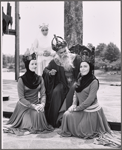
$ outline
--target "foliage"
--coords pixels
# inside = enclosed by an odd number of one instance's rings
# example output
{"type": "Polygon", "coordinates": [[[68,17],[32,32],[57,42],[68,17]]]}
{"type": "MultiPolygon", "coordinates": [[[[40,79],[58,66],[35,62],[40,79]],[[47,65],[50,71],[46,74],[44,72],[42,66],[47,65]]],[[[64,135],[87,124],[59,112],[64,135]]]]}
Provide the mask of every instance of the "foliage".
{"type": "MultiPolygon", "coordinates": [[[[12,55],[7,55],[3,54],[2,56],[3,62],[3,68],[5,68],[14,69],[15,67],[15,57],[12,55]]],[[[21,54],[19,58],[20,64],[20,69],[25,69],[25,66],[22,59],[22,55],[21,54]]]]}
{"type": "Polygon", "coordinates": [[[113,70],[121,70],[121,58],[117,59],[119,60],[113,61],[112,64],[111,62],[109,67],[113,70]]]}
{"type": "Polygon", "coordinates": [[[2,54],[3,64],[3,68],[5,68],[9,65],[7,64],[10,64],[14,63],[14,56],[10,55],[8,55],[2,54]]]}
{"type": "Polygon", "coordinates": [[[101,69],[106,67],[107,65],[105,61],[103,61],[100,57],[96,57],[98,58],[95,58],[95,69],[101,69]]]}
{"type": "MultiPolygon", "coordinates": [[[[111,43],[110,43],[107,45],[103,43],[101,43],[96,47],[95,54],[95,69],[104,69],[105,71],[114,70],[121,70],[121,52],[115,44],[111,43]]],[[[15,60],[14,56],[10,55],[8,55],[2,54],[3,68],[9,68],[14,69],[15,67],[15,60]]],[[[19,58],[20,64],[20,70],[23,69],[25,69],[25,66],[22,59],[23,56],[21,54],[19,58]]],[[[91,49],[92,46],[93,48],[93,46],[90,42],[87,46],[91,49]]]]}
{"type": "Polygon", "coordinates": [[[104,58],[110,61],[110,63],[117,60],[117,58],[118,60],[120,56],[120,52],[118,48],[115,44],[111,43],[109,43],[105,49],[104,58]]]}
{"type": "Polygon", "coordinates": [[[95,69],[99,69],[101,68],[105,70],[105,71],[114,70],[121,70],[121,53],[117,46],[111,42],[107,45],[103,43],[101,43],[96,47],[95,54],[95,69]]]}
{"type": "Polygon", "coordinates": [[[98,57],[103,57],[104,56],[105,48],[108,46],[106,44],[102,43],[100,43],[96,48],[95,52],[95,56],[97,57],[100,56],[98,57]]]}
{"type": "Polygon", "coordinates": [[[3,58],[2,56],[3,62],[3,68],[6,68],[7,64],[7,60],[6,55],[3,54],[3,58]]]}
{"type": "Polygon", "coordinates": [[[101,56],[101,59],[100,57],[96,57],[95,60],[95,69],[104,69],[106,71],[119,70],[121,70],[121,58],[117,59],[119,60],[113,61],[112,63],[108,62],[110,61],[105,59],[104,61],[101,56]]]}
{"type": "Polygon", "coordinates": [[[8,69],[14,69],[15,67],[15,65],[13,63],[8,65],[8,69]]]}

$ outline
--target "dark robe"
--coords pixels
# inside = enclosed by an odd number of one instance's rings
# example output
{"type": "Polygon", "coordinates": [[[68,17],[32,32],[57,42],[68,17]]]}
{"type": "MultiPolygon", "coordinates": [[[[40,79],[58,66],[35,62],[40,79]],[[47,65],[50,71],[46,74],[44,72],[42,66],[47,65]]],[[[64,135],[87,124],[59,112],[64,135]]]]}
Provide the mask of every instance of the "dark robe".
{"type": "MultiPolygon", "coordinates": [[[[45,84],[46,92],[46,99],[45,112],[46,118],[49,124],[50,124],[54,127],[59,127],[60,125],[57,121],[58,115],[59,117],[59,112],[61,108],[64,101],[65,99],[66,103],[66,105],[65,112],[72,104],[73,97],[74,91],[74,83],[69,89],[67,82],[67,80],[65,74],[64,68],[61,66],[56,64],[56,63],[53,59],[49,64],[44,70],[43,72],[43,76],[45,84]],[[54,69],[57,71],[56,74],[57,75],[49,75],[50,70],[51,70],[54,69]]],[[[74,60],[73,62],[74,66],[73,71],[73,75],[76,82],[79,73],[81,58],[79,55],[76,55],[74,60]]]]}

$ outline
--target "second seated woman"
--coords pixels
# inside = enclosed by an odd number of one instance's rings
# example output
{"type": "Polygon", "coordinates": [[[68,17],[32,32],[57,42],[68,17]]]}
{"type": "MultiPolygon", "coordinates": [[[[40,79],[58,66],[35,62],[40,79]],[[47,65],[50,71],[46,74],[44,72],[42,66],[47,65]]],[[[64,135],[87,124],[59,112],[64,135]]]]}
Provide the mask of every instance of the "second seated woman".
{"type": "Polygon", "coordinates": [[[49,31],[49,29],[48,25],[43,23],[40,27],[39,25],[40,32],[39,35],[32,45],[31,49],[33,49],[34,53],[35,51],[38,57],[37,58],[37,73],[38,75],[42,75],[44,69],[49,63],[53,58],[54,54],[55,56],[55,51],[53,51],[51,47],[51,43],[50,39],[48,35],[49,31]]]}
{"type": "Polygon", "coordinates": [[[73,136],[83,138],[92,138],[97,136],[102,133],[111,133],[111,130],[108,124],[102,108],[99,104],[98,101],[97,97],[97,93],[99,86],[99,82],[97,78],[93,75],[93,65],[88,61],[82,61],[80,65],[80,71],[78,83],[76,85],[75,94],[74,94],[72,106],[64,113],[62,121],[61,130],[59,133],[60,135],[65,136],[73,136]]]}

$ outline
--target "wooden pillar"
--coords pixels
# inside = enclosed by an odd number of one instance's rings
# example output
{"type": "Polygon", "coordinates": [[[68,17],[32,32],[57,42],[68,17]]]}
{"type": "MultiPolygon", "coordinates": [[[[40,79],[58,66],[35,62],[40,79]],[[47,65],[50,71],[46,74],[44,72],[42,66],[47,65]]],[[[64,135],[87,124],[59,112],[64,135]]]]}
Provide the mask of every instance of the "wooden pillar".
{"type": "Polygon", "coordinates": [[[15,80],[18,80],[19,74],[19,70],[20,72],[19,68],[20,68],[19,65],[20,67],[19,62],[19,16],[20,18],[19,13],[19,2],[16,2],[15,0],[15,33],[16,31],[15,38],[15,80]]]}
{"type": "Polygon", "coordinates": [[[82,45],[83,41],[83,8],[82,1],[77,1],[73,0],[75,1],[65,1],[64,4],[64,37],[68,44],[69,48],[73,46],[74,45],[78,44],[82,45]]]}
{"type": "Polygon", "coordinates": [[[1,13],[1,21],[2,19],[1,24],[1,51],[2,53],[3,41],[3,25],[2,20],[3,22],[2,18],[3,20],[3,8],[2,6],[1,13]]]}
{"type": "MultiPolygon", "coordinates": [[[[1,39],[1,55],[0,56],[2,55],[2,43],[3,43],[3,34],[2,34],[3,33],[3,30],[2,30],[2,21],[1,21],[1,37],[2,39],[1,39]]],[[[1,89],[1,91],[3,91],[2,87],[3,88],[2,84],[1,83],[2,80],[0,80],[0,89],[1,89]]],[[[1,18],[4,18],[2,17],[3,14],[2,14],[2,11],[3,11],[3,6],[1,10],[1,18]]],[[[3,64],[3,61],[0,62],[0,66],[2,70],[2,64],[3,64]],[[1,63],[2,62],[2,64],[1,63]]],[[[1,79],[2,79],[2,71],[1,71],[1,79]]],[[[2,59],[2,60],[4,60],[2,59]]],[[[2,19],[1,19],[2,20],[2,19]]],[[[2,57],[1,57],[2,58],[2,57]]],[[[1,92],[2,93],[2,92],[1,92]]]]}

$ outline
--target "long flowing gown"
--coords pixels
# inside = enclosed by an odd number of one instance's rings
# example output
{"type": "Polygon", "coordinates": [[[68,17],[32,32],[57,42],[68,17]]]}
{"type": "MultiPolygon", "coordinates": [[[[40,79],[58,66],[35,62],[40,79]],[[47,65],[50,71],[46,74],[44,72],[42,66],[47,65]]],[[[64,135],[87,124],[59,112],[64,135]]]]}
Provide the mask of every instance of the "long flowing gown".
{"type": "Polygon", "coordinates": [[[43,36],[38,36],[38,38],[37,38],[32,46],[32,50],[33,48],[35,52],[36,52],[38,57],[37,58],[37,73],[38,75],[42,75],[44,69],[49,63],[53,58],[54,54],[55,56],[55,51],[52,50],[51,46],[51,42],[48,36],[49,35],[45,36],[41,35],[43,36]],[[44,51],[46,51],[50,52],[50,55],[48,56],[44,56],[44,51]]]}
{"type": "Polygon", "coordinates": [[[76,94],[76,98],[79,104],[78,106],[79,110],[80,111],[72,111],[74,112],[67,111],[64,113],[62,121],[61,130],[59,133],[60,135],[65,136],[73,136],[83,138],[91,138],[102,133],[107,133],[105,132],[111,133],[111,131],[109,127],[105,116],[102,108],[98,105],[98,107],[92,107],[98,104],[97,95],[98,86],[98,82],[95,80],[93,80],[91,84],[80,92],[81,93],[74,93],[76,94]]]}
{"type": "Polygon", "coordinates": [[[23,84],[23,82],[21,78],[19,78],[18,83],[18,90],[19,100],[16,105],[15,109],[12,115],[7,124],[11,124],[13,126],[11,127],[22,129],[27,129],[27,130],[35,132],[38,131],[42,132],[43,131],[52,131],[53,129],[53,127],[49,125],[48,124],[45,117],[45,113],[40,111],[38,112],[35,110],[29,107],[31,103],[32,104],[39,104],[43,102],[45,102],[46,97],[45,96],[45,91],[44,82],[42,78],[42,83],[35,89],[31,89],[27,87],[23,84]],[[38,98],[39,96],[40,98],[40,99],[38,98]]]}

